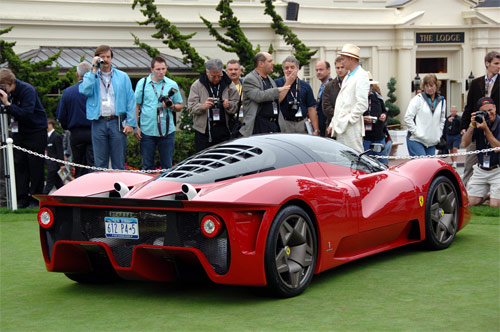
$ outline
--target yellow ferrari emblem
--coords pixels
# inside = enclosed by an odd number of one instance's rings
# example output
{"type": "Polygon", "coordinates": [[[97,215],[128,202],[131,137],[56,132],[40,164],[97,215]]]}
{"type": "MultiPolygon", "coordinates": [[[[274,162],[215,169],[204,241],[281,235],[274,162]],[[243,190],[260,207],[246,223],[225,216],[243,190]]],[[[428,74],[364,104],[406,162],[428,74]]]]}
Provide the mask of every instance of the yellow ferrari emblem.
{"type": "Polygon", "coordinates": [[[286,254],[288,257],[291,253],[291,251],[289,247],[287,247],[286,250],[286,254]]]}
{"type": "Polygon", "coordinates": [[[424,197],[423,196],[419,196],[419,203],[422,208],[424,201],[424,197]]]}

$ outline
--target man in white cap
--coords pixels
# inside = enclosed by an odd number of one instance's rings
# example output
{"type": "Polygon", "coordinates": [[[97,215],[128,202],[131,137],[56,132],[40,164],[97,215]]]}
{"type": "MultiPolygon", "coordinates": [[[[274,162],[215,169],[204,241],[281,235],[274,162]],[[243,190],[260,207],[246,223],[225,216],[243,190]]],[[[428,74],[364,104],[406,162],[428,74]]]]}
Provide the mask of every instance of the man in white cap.
{"type": "Polygon", "coordinates": [[[360,152],[364,152],[363,143],[364,129],[363,114],[368,108],[368,97],[370,85],[368,73],[359,65],[359,54],[360,48],[352,44],[345,44],[339,54],[344,59],[343,63],[349,73],[345,78],[336,101],[334,115],[330,124],[327,130],[327,134],[330,134],[340,142],[360,152]]]}

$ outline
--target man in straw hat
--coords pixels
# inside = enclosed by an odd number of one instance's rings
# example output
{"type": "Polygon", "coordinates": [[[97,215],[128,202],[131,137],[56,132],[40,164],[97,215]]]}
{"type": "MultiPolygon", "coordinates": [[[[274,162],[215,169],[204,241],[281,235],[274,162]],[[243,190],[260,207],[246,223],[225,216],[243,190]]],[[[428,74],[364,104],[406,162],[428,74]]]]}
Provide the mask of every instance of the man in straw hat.
{"type": "Polygon", "coordinates": [[[363,145],[364,127],[363,119],[362,115],[368,107],[368,96],[370,84],[368,74],[359,64],[359,54],[360,48],[352,44],[345,44],[339,54],[343,57],[345,69],[349,70],[349,74],[345,78],[335,104],[335,112],[331,122],[327,130],[327,134],[330,134],[340,142],[360,152],[364,151],[363,145]]]}

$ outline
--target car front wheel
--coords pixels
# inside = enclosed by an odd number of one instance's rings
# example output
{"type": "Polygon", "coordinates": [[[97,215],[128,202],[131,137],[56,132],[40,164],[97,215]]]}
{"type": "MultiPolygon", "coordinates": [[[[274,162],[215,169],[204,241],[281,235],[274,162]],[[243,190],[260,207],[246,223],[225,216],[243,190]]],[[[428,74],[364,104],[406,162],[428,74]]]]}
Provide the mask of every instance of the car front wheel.
{"type": "Polygon", "coordinates": [[[450,246],[457,232],[459,216],[458,209],[458,198],[455,188],[450,180],[444,176],[439,176],[431,182],[427,196],[425,211],[425,225],[426,237],[425,244],[429,249],[438,250],[444,249],[450,246]]]}

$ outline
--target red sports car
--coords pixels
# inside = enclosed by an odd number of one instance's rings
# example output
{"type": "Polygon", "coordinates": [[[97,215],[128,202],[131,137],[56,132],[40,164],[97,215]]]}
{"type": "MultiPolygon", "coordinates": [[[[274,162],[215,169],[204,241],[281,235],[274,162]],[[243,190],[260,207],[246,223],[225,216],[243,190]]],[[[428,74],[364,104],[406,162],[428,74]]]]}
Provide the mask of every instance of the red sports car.
{"type": "Polygon", "coordinates": [[[266,286],[279,296],[288,297],[297,295],[304,291],[315,274],[353,260],[411,243],[423,241],[430,249],[443,249],[450,246],[458,230],[462,229],[470,219],[467,194],[459,175],[444,161],[433,159],[418,159],[390,168],[331,139],[297,134],[271,134],[238,139],[214,146],[187,159],[158,176],[128,172],[97,172],[80,177],[48,196],[39,196],[40,209],[38,217],[43,255],[48,271],[64,272],[69,278],[78,282],[107,282],[118,278],[141,280],[168,281],[205,273],[214,283],[259,286],[266,286]]]}

